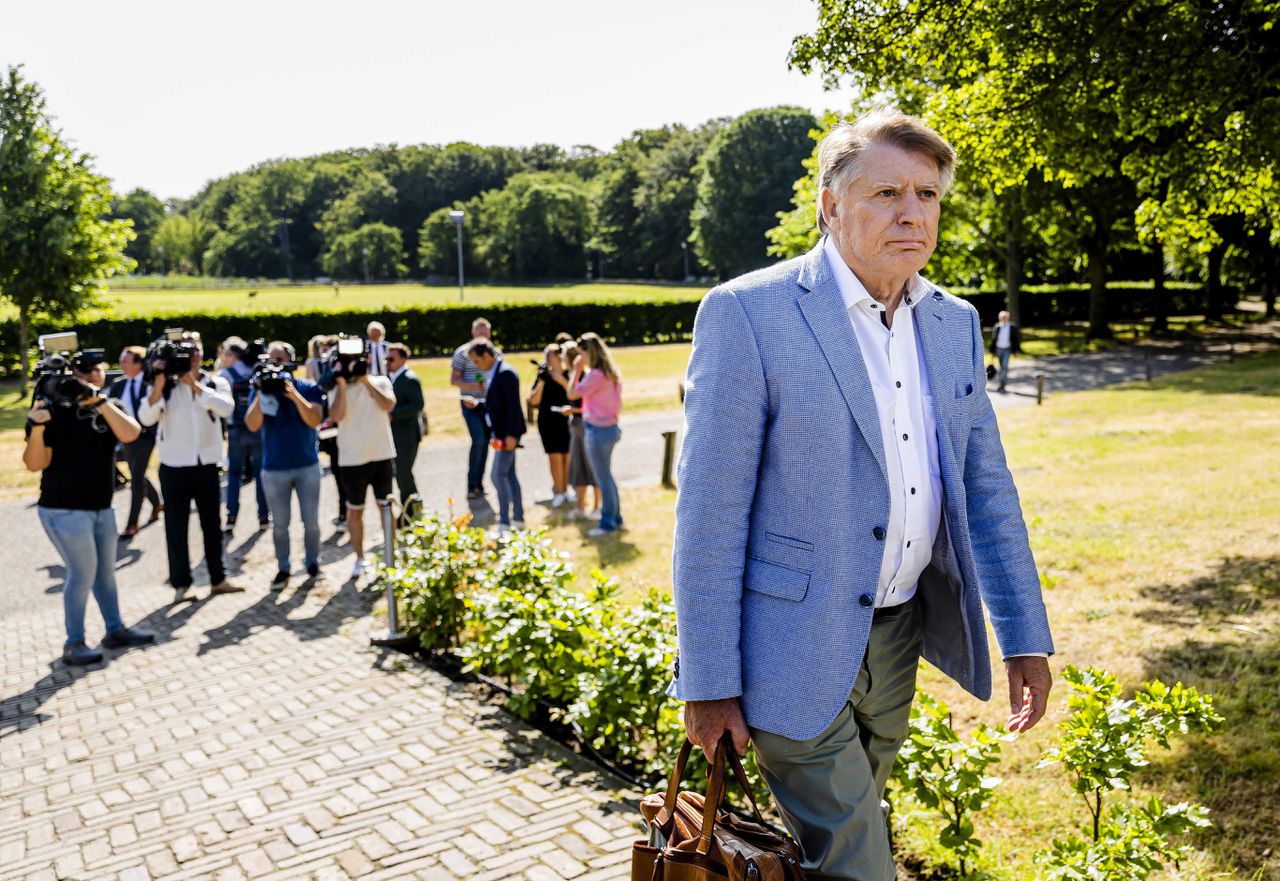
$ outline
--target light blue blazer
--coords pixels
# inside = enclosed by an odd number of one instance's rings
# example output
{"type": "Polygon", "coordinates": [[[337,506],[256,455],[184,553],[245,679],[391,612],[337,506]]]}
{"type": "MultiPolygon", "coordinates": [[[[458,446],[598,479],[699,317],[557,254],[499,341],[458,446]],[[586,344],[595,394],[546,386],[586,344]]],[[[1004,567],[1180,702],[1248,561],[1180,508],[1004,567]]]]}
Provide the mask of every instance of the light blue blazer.
{"type": "MultiPolygon", "coordinates": [[[[686,382],[685,435],[680,461],[673,569],[679,652],[670,694],[685,701],[739,697],[749,726],[803,741],[827,729],[851,693],[868,640],[890,506],[885,459],[876,405],[859,345],[821,243],[806,255],[713,288],[698,309],[686,382]]],[[[944,515],[930,565],[917,583],[917,596],[923,607],[923,656],[983,701],[992,691],[984,603],[1004,656],[1054,651],[1023,516],[986,389],[983,337],[975,308],[935,286],[915,308],[915,323],[935,403],[944,515]]]]}

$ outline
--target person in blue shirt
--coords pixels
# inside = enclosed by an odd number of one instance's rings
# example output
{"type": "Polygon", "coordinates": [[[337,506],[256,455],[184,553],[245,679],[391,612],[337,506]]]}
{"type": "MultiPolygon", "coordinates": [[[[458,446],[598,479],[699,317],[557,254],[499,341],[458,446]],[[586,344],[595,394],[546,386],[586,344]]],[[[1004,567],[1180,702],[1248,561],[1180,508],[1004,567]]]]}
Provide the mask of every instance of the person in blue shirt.
{"type": "MultiPolygon", "coordinates": [[[[305,566],[309,577],[318,577],[320,548],[319,505],[321,474],[318,456],[318,426],[324,418],[325,394],[318,384],[293,378],[291,372],[284,372],[282,390],[262,389],[262,380],[256,380],[245,416],[246,427],[263,435],[262,482],[271,515],[278,571],[271,583],[271,590],[282,590],[291,576],[289,530],[293,493],[297,494],[304,531],[305,566]]],[[[291,345],[274,340],[268,347],[269,360],[276,365],[290,365],[295,357],[291,345]]]]}

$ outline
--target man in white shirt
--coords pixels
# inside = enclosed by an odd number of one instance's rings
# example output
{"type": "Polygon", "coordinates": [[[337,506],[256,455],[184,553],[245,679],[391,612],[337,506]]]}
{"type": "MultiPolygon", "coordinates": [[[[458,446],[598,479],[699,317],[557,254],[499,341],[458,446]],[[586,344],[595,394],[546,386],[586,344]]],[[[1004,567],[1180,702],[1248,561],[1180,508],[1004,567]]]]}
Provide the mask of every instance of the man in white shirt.
{"type": "Polygon", "coordinates": [[[348,512],[346,521],[355,557],[351,578],[359,580],[364,568],[364,537],[363,508],[370,487],[378,503],[393,493],[395,449],[389,414],[396,404],[391,382],[386,376],[372,376],[357,366],[348,377],[339,363],[334,366],[335,383],[330,404],[330,416],[338,425],[338,461],[341,479],[346,489],[348,512]]]}
{"type": "Polygon", "coordinates": [[[368,324],[366,332],[367,336],[367,352],[369,361],[368,374],[375,376],[386,376],[390,372],[387,363],[388,344],[385,338],[385,327],[381,322],[373,321],[368,324]]]}
{"type": "MultiPolygon", "coordinates": [[[[151,427],[142,430],[137,439],[129,443],[121,444],[120,448],[130,473],[131,500],[127,524],[121,535],[122,540],[132,538],[139,530],[139,520],[144,498],[152,505],[152,513],[149,523],[157,520],[164,507],[159,494],[147,473],[155,444],[155,429],[151,427]]],[[[118,401],[121,407],[131,418],[138,420],[141,404],[150,394],[151,388],[143,376],[143,359],[146,351],[140,346],[129,346],[121,352],[119,361],[123,375],[111,384],[108,396],[118,401]]]]}
{"type": "Polygon", "coordinates": [[[1008,371],[1010,356],[1015,353],[1021,353],[1021,335],[1019,326],[1011,322],[1011,314],[1007,311],[1000,311],[997,322],[992,328],[990,345],[993,353],[996,357],[999,365],[998,386],[997,391],[1005,394],[1008,377],[1008,371]]]}
{"type": "Polygon", "coordinates": [[[186,337],[196,345],[187,371],[171,378],[157,369],[150,395],[140,404],[139,423],[156,426],[161,488],[166,500],[165,525],[170,581],[179,602],[187,598],[193,580],[187,538],[191,504],[195,503],[203,535],[205,558],[211,582],[211,594],[234,593],[244,589],[227,582],[224,565],[220,516],[219,464],[223,458],[221,421],[231,415],[234,404],[228,381],[202,371],[199,335],[193,332],[186,337]]]}

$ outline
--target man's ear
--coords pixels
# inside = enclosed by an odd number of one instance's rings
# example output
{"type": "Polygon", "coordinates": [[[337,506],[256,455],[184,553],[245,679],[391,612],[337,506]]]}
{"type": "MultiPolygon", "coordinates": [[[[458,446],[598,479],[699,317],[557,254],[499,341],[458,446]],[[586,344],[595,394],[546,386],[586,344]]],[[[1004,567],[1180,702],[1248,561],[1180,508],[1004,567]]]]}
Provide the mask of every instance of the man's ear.
{"type": "Polygon", "coordinates": [[[819,199],[819,205],[824,220],[828,226],[832,226],[832,221],[838,217],[838,201],[833,191],[829,188],[824,187],[820,192],[819,199]]]}

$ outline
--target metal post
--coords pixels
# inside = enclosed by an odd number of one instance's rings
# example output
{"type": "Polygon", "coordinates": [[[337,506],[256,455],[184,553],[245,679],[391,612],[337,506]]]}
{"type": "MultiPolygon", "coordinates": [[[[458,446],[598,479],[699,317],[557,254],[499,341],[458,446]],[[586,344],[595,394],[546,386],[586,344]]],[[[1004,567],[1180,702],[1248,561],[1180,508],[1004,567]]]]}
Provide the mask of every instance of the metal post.
{"type": "Polygon", "coordinates": [[[457,251],[458,263],[459,291],[460,303],[464,298],[464,279],[463,256],[462,223],[456,224],[457,238],[457,251]]]}
{"type": "Polygon", "coordinates": [[[676,431],[667,431],[663,433],[664,443],[664,453],[661,482],[662,486],[669,488],[674,488],[673,472],[675,459],[675,449],[676,431]]]}
{"type": "Polygon", "coordinates": [[[1231,340],[1229,343],[1229,356],[1228,358],[1229,362],[1233,362],[1235,357],[1235,341],[1231,340]]]}
{"type": "Polygon", "coordinates": [[[1036,378],[1037,392],[1036,391],[1037,406],[1043,403],[1045,376],[1043,373],[1036,373],[1036,378]]]}
{"type": "Polygon", "coordinates": [[[1143,359],[1144,363],[1144,367],[1145,379],[1148,383],[1151,382],[1152,376],[1152,370],[1149,353],[1144,353],[1143,359]]]}
{"type": "Polygon", "coordinates": [[[687,283],[690,279],[688,247],[688,243],[682,241],[681,244],[683,254],[684,272],[683,280],[687,283]]]}
{"type": "MultiPolygon", "coordinates": [[[[373,637],[370,641],[374,645],[387,646],[405,642],[408,636],[400,631],[397,601],[392,580],[387,579],[385,584],[388,616],[388,629],[385,635],[373,637]]],[[[395,563],[395,517],[394,513],[395,501],[394,496],[390,496],[378,501],[381,516],[384,539],[384,565],[388,568],[393,567],[395,563]]]]}

